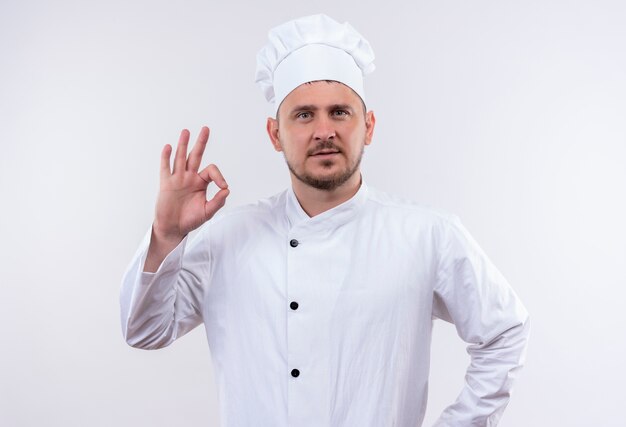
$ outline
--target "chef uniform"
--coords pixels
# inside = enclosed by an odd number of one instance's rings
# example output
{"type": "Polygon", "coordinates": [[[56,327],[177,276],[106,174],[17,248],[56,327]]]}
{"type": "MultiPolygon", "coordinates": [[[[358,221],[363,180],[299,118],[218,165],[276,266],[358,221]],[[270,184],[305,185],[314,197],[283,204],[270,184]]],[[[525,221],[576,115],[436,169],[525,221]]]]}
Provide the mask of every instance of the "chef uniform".
{"type": "MultiPolygon", "coordinates": [[[[495,426],[508,402],[513,382],[523,363],[529,328],[528,314],[509,284],[464,227],[456,214],[409,201],[373,189],[362,179],[357,193],[344,203],[313,217],[306,215],[292,188],[250,205],[220,210],[189,242],[186,236],[153,273],[143,271],[152,231],[148,230],[123,279],[120,296],[122,329],[129,346],[154,350],[168,345],[197,326],[204,323],[218,389],[222,425],[226,427],[266,426],[271,427],[414,427],[422,424],[426,407],[432,323],[436,317],[453,323],[460,337],[469,344],[470,362],[464,387],[455,402],[444,411],[435,426],[495,426]]],[[[373,70],[371,47],[353,28],[320,14],[283,24],[270,32],[270,44],[259,55],[257,77],[267,97],[278,107],[285,96],[302,82],[323,79],[347,82],[363,98],[362,84],[354,70],[373,70]],[[319,77],[312,77],[309,68],[298,78],[298,64],[317,64],[323,59],[345,58],[332,64],[351,67],[349,71],[334,70],[332,65],[313,66],[319,77]],[[273,85],[270,79],[281,78],[280,66],[287,65],[282,82],[273,85]]]]}

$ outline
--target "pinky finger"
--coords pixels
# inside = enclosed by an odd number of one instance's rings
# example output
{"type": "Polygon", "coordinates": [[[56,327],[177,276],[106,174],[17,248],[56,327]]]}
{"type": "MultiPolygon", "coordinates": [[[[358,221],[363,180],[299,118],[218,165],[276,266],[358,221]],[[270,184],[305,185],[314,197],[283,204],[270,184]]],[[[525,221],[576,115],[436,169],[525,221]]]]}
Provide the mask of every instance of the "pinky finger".
{"type": "Polygon", "coordinates": [[[163,149],[161,155],[161,164],[160,171],[162,177],[166,177],[171,175],[170,161],[172,150],[171,144],[166,144],[163,149]]]}

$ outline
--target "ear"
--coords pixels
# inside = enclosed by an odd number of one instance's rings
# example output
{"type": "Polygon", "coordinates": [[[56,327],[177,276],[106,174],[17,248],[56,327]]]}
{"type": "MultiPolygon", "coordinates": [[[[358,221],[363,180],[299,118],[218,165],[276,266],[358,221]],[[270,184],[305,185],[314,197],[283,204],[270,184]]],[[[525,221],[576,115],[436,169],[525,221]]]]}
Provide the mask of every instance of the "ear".
{"type": "Polygon", "coordinates": [[[365,145],[370,145],[372,140],[375,124],[376,119],[373,111],[368,111],[366,114],[366,118],[365,122],[366,126],[365,145]]]}
{"type": "Polygon", "coordinates": [[[279,129],[278,122],[275,118],[268,117],[266,127],[268,135],[273,146],[276,151],[280,152],[282,149],[279,139],[279,129]]]}

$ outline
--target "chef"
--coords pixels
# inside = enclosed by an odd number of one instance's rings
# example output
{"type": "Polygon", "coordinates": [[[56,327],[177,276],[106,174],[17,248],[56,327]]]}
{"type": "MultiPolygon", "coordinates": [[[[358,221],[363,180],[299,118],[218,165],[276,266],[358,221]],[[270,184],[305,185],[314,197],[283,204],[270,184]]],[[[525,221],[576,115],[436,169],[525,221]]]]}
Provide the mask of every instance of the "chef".
{"type": "Polygon", "coordinates": [[[375,119],[363,90],[363,76],[374,70],[374,54],[368,42],[348,23],[341,24],[324,15],[313,15],[284,23],[269,32],[269,41],[257,56],[256,80],[277,114],[267,120],[267,131],[273,148],[285,157],[292,185],[278,194],[249,205],[221,210],[229,193],[227,182],[214,164],[199,169],[210,130],[204,127],[188,152],[189,131],[182,130],[171,167],[172,146],[166,145],[162,151],[159,193],[154,220],[124,275],[120,295],[122,332],[129,346],[150,350],[165,347],[200,324],[204,323],[217,385],[223,427],[263,426],[272,427],[413,427],[421,425],[426,408],[433,319],[439,318],[454,324],[471,357],[463,389],[434,425],[439,426],[496,426],[507,404],[514,381],[523,363],[529,330],[529,315],[511,287],[454,214],[392,196],[369,186],[359,170],[364,148],[372,143],[375,119]],[[210,201],[206,198],[207,184],[214,182],[220,189],[210,201]],[[198,232],[188,241],[189,233],[197,228],[198,232]]]}

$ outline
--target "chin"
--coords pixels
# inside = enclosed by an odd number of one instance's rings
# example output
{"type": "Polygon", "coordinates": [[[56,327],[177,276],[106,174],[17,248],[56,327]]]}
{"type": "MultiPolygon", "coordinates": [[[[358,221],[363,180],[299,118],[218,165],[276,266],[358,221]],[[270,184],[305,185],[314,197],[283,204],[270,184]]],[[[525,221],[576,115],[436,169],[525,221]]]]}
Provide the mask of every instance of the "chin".
{"type": "Polygon", "coordinates": [[[305,175],[317,180],[334,180],[338,179],[342,176],[345,175],[346,171],[337,170],[333,170],[314,173],[316,172],[309,173],[305,173],[305,175]]]}
{"type": "Polygon", "coordinates": [[[302,163],[300,168],[296,169],[293,165],[287,162],[288,167],[290,171],[298,180],[311,187],[321,190],[332,191],[340,187],[350,180],[358,169],[358,163],[353,169],[349,168],[339,159],[319,159],[320,161],[313,163],[302,163]]]}

